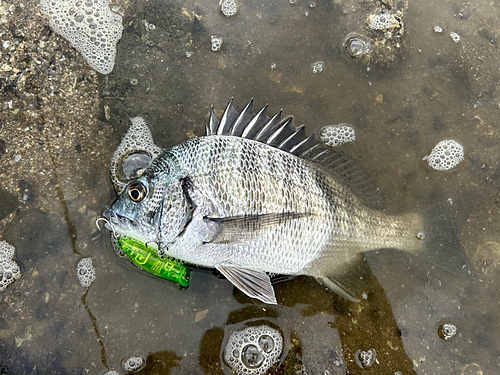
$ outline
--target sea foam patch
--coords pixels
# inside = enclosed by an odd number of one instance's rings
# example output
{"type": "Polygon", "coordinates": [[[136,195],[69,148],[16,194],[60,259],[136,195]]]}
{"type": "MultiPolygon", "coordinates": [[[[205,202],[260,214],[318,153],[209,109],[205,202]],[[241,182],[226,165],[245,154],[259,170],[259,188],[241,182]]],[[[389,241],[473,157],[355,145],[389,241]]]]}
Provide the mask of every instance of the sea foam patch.
{"type": "Polygon", "coordinates": [[[103,74],[108,74],[113,70],[115,62],[116,45],[123,33],[122,17],[110,9],[109,0],[40,0],[41,12],[48,18],[51,28],[70,42],[72,46],[80,52],[90,66],[95,70],[103,74]]]}

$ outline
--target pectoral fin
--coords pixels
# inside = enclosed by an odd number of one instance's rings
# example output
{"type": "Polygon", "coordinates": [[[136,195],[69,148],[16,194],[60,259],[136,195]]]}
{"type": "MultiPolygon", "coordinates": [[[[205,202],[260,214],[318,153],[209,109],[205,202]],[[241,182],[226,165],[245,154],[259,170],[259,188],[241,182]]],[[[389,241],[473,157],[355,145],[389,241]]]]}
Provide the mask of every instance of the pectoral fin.
{"type": "Polygon", "coordinates": [[[288,221],[298,219],[312,215],[309,213],[303,213],[286,212],[282,213],[273,213],[254,215],[242,215],[220,218],[205,217],[204,219],[211,230],[212,236],[204,242],[217,243],[239,243],[253,240],[263,235],[268,231],[288,221]]]}
{"type": "Polygon", "coordinates": [[[274,292],[274,290],[269,277],[266,273],[229,264],[223,264],[216,267],[216,269],[220,272],[235,286],[249,297],[258,299],[267,304],[277,304],[274,292]]]}

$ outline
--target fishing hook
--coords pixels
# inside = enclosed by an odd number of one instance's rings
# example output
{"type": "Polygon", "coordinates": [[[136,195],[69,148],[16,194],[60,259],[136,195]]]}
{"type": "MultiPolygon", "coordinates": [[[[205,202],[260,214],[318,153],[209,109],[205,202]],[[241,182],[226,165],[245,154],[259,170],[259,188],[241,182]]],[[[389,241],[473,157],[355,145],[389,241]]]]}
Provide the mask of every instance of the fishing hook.
{"type": "Polygon", "coordinates": [[[99,226],[99,221],[101,221],[101,220],[105,222],[105,224],[108,224],[110,230],[112,231],[115,238],[118,238],[118,235],[117,235],[115,230],[113,226],[109,220],[105,218],[101,217],[101,218],[96,219],[96,225],[99,231],[101,231],[101,229],[99,226]]]}

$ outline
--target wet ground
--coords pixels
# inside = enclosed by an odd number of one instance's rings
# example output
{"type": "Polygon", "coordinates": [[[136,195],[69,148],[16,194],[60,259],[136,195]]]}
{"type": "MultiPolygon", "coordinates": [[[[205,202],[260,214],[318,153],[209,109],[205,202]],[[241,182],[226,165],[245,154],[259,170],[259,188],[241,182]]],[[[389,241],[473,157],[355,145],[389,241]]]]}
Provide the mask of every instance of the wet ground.
{"type": "Polygon", "coordinates": [[[121,360],[134,355],[148,357],[144,374],[230,374],[219,353],[231,332],[249,322],[268,322],[283,331],[286,355],[270,372],[274,374],[497,374],[500,366],[499,324],[500,236],[499,192],[500,56],[500,9],[487,2],[381,2],[399,14],[404,29],[397,46],[367,27],[367,19],[381,6],[374,2],[270,1],[240,1],[237,15],[226,19],[215,2],[116,1],[117,10],[124,16],[124,34],[119,44],[114,72],[105,77],[91,70],[70,44],[51,31],[34,1],[0,1],[0,236],[16,247],[23,277],[0,294],[0,374],[103,374],[111,368],[122,373],[121,360]],[[129,117],[144,115],[158,145],[165,148],[203,133],[211,104],[219,116],[232,96],[239,111],[252,96],[257,109],[269,102],[269,115],[282,108],[311,133],[327,125],[346,122],[356,128],[357,142],[341,147],[367,170],[382,193],[387,212],[420,211],[434,224],[437,239],[426,260],[390,250],[368,253],[365,260],[352,267],[353,274],[362,275],[367,298],[355,305],[328,291],[312,279],[302,277],[275,285],[279,306],[267,306],[236,291],[229,282],[207,271],[194,271],[189,290],[139,272],[115,256],[107,244],[108,238],[95,227],[95,218],[115,197],[109,177],[109,160],[129,125],[129,117]],[[465,160],[455,169],[444,173],[430,169],[423,159],[439,141],[453,138],[465,147],[465,160]],[[368,65],[345,58],[341,47],[343,39],[352,32],[369,39],[378,49],[368,65]],[[96,279],[89,289],[80,286],[75,269],[80,258],[91,256],[96,269],[96,279]],[[456,266],[452,258],[463,253],[469,259],[471,276],[445,271],[456,266]],[[359,353],[376,350],[376,362],[360,368],[359,353]],[[457,327],[456,335],[445,341],[439,329],[447,323],[457,327]],[[211,35],[224,39],[220,51],[211,51],[211,35]],[[313,75],[313,65],[320,60],[323,70],[313,75]],[[450,31],[461,36],[457,44],[451,39],[450,31]]]}

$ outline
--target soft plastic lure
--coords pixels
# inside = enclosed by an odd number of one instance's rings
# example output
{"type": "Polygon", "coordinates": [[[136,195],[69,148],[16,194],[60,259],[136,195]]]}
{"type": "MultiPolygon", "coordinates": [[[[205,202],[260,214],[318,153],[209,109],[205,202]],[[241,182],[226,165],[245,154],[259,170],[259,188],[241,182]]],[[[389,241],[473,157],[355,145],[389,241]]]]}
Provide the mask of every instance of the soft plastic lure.
{"type": "Polygon", "coordinates": [[[190,281],[190,268],[182,264],[171,259],[159,257],[157,253],[154,249],[149,248],[143,243],[131,239],[121,238],[117,242],[117,244],[133,263],[142,269],[156,276],[176,283],[185,288],[189,287],[190,281]]]}

